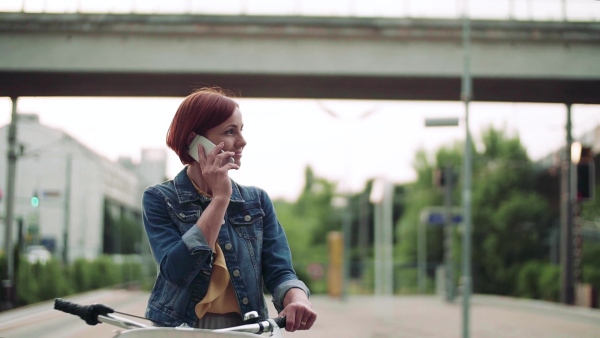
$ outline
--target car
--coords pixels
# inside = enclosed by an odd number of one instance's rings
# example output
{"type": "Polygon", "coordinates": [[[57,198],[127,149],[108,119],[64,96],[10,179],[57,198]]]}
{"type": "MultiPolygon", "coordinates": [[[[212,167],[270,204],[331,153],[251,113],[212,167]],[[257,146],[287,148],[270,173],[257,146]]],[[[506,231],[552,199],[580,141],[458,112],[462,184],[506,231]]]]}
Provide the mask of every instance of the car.
{"type": "Polygon", "coordinates": [[[41,245],[33,245],[35,246],[31,246],[27,247],[27,258],[28,262],[32,264],[39,263],[44,264],[49,261],[52,257],[52,255],[50,251],[45,247],[41,245]]]}

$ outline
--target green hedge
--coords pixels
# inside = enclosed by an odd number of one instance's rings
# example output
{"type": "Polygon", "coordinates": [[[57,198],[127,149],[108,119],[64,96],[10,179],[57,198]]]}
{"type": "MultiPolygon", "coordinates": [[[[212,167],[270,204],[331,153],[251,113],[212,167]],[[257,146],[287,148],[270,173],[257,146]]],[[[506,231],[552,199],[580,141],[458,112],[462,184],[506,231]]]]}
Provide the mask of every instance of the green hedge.
{"type": "Polygon", "coordinates": [[[515,296],[520,297],[536,299],[541,299],[549,301],[559,301],[560,293],[560,266],[536,261],[531,261],[522,265],[517,276],[517,286],[515,296]]]}
{"type": "MultiPolygon", "coordinates": [[[[44,264],[38,263],[32,264],[24,259],[18,259],[15,268],[15,288],[17,305],[22,306],[55,298],[102,288],[111,287],[132,283],[143,283],[142,265],[137,257],[101,256],[93,260],[79,259],[66,266],[53,258],[44,264]]],[[[6,258],[0,257],[0,272],[4,273],[6,265],[6,258]]]]}

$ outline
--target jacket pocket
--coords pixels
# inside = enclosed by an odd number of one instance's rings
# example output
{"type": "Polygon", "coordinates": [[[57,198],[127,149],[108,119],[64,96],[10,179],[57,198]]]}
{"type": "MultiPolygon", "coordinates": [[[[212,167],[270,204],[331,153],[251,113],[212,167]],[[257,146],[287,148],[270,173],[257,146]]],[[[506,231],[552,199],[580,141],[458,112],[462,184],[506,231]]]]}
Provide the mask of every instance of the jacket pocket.
{"type": "Polygon", "coordinates": [[[239,209],[229,213],[229,221],[239,237],[249,240],[254,240],[261,239],[262,237],[263,222],[264,212],[258,203],[247,203],[243,209],[239,209]]]}
{"type": "Polygon", "coordinates": [[[201,207],[196,205],[184,206],[186,207],[181,206],[174,208],[169,202],[168,206],[169,214],[171,218],[177,227],[181,235],[185,234],[198,220],[201,213],[201,207]]]}

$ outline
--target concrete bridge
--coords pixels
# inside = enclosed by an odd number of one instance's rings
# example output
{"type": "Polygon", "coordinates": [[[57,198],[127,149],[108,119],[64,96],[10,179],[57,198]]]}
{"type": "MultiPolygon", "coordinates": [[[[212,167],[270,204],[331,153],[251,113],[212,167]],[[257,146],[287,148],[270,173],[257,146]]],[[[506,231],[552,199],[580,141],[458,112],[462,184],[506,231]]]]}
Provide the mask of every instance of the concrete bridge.
{"type": "MultiPolygon", "coordinates": [[[[394,100],[460,100],[461,75],[463,71],[462,24],[461,19],[432,19],[343,17],[174,15],[16,13],[0,13],[0,96],[184,96],[199,86],[216,85],[235,90],[243,97],[386,99],[394,100]]],[[[600,104],[600,23],[578,22],[501,21],[472,20],[471,68],[475,101],[581,103],[600,104]]]]}

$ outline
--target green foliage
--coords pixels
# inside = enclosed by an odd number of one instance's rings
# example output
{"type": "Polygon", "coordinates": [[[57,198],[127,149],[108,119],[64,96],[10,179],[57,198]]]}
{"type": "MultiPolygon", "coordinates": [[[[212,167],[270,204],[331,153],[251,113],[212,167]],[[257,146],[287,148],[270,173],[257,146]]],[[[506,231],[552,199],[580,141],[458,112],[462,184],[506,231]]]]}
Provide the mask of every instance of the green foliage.
{"type": "Polygon", "coordinates": [[[101,288],[113,287],[130,282],[139,282],[142,278],[141,264],[134,258],[123,258],[115,259],[109,256],[102,256],[93,261],[79,259],[68,266],[63,265],[53,258],[44,264],[40,263],[32,264],[23,259],[19,260],[15,278],[18,305],[26,305],[54,298],[101,288]]]}
{"type": "Polygon", "coordinates": [[[127,255],[134,254],[138,254],[141,252],[143,236],[143,229],[140,214],[123,212],[121,209],[110,203],[110,201],[105,201],[104,208],[104,223],[103,244],[104,242],[103,252],[109,254],[123,254],[127,255]]]}
{"type": "Polygon", "coordinates": [[[520,297],[539,299],[550,301],[558,301],[560,292],[560,267],[555,265],[540,262],[540,261],[533,260],[524,263],[518,272],[516,291],[514,295],[520,297]]]}
{"type": "Polygon", "coordinates": [[[539,260],[547,257],[542,239],[547,235],[550,223],[547,218],[548,202],[534,191],[534,168],[518,138],[508,138],[501,132],[491,129],[483,134],[484,151],[480,158],[481,163],[474,175],[473,192],[473,267],[475,279],[474,288],[476,292],[514,295],[520,266],[531,260],[539,260]]]}
{"type": "MultiPolygon", "coordinates": [[[[556,288],[554,283],[560,279],[553,279],[556,267],[530,263],[548,258],[548,249],[545,241],[550,230],[550,222],[548,202],[534,190],[536,171],[518,137],[509,137],[502,131],[490,128],[482,134],[483,149],[480,153],[471,145],[473,158],[472,213],[472,261],[475,292],[511,295],[519,294],[537,298],[554,299],[556,288]],[[545,294],[535,288],[545,284],[545,294]]],[[[452,166],[459,175],[462,164],[464,145],[457,143],[436,151],[433,162],[424,151],[417,152],[413,165],[418,176],[416,181],[405,186],[406,206],[398,231],[400,242],[395,249],[395,262],[403,264],[417,264],[417,233],[420,213],[428,206],[443,206],[443,190],[433,186],[432,178],[435,169],[452,166]]],[[[443,263],[443,229],[430,227],[426,229],[428,266],[443,263]]],[[[405,271],[397,274],[403,281],[400,288],[406,291],[416,288],[416,275],[412,279],[409,272],[405,271]]],[[[458,266],[461,255],[460,236],[455,232],[453,243],[454,266],[458,266]]],[[[462,205],[461,177],[452,192],[453,205],[462,205]]],[[[428,283],[434,280],[435,270],[428,269],[428,283]]],[[[454,273],[458,280],[460,272],[454,273]]]]}
{"type": "Polygon", "coordinates": [[[93,285],[92,281],[94,272],[92,264],[86,259],[81,258],[74,261],[71,266],[71,280],[76,290],[81,291],[87,291],[93,289],[93,285]]]}

